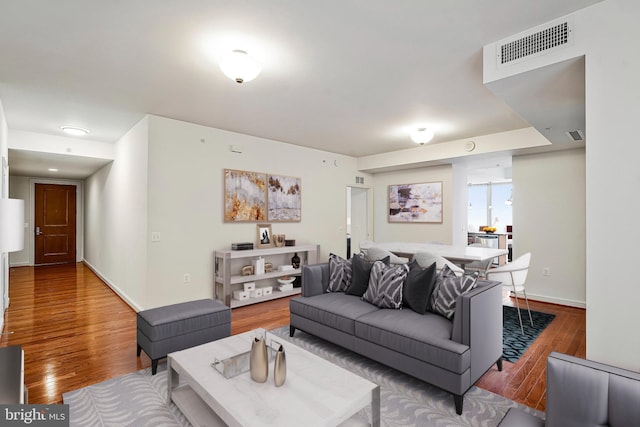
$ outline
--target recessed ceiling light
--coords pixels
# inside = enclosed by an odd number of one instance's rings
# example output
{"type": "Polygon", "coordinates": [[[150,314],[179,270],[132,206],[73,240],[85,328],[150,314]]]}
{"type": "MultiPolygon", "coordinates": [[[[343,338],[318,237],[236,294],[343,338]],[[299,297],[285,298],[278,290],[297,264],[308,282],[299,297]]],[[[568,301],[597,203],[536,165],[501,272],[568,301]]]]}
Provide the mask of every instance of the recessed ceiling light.
{"type": "Polygon", "coordinates": [[[83,136],[88,134],[89,130],[77,127],[67,126],[61,126],[61,130],[70,135],[77,136],[83,136]]]}
{"type": "Polygon", "coordinates": [[[53,172],[58,172],[58,169],[56,168],[49,168],[48,171],[53,172]]]}

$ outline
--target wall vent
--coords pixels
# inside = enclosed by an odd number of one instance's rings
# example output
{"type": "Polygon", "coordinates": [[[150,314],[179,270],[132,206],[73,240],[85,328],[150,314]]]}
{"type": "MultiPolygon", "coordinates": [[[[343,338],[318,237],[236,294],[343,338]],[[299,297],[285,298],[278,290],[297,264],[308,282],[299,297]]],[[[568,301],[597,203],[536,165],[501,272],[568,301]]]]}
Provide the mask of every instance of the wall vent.
{"type": "Polygon", "coordinates": [[[356,176],[356,184],[364,184],[364,177],[362,176],[356,176]]]}
{"type": "Polygon", "coordinates": [[[523,59],[548,53],[556,49],[565,47],[573,43],[573,24],[569,21],[564,21],[542,29],[537,29],[527,35],[519,35],[515,38],[505,42],[499,46],[498,65],[507,65],[523,59]]]}
{"type": "Polygon", "coordinates": [[[572,140],[570,141],[577,142],[584,141],[584,135],[582,131],[580,130],[576,130],[574,131],[570,131],[566,132],[566,135],[572,140]]]}

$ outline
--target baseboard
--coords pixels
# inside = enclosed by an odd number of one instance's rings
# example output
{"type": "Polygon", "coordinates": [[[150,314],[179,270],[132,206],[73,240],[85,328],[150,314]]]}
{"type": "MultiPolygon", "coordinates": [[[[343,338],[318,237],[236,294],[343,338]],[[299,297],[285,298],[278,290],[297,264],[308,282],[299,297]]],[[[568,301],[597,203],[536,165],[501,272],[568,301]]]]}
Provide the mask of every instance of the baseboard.
{"type": "Polygon", "coordinates": [[[9,266],[10,268],[15,267],[19,267],[32,266],[34,265],[28,262],[18,262],[16,263],[11,263],[9,266]]]}
{"type": "Polygon", "coordinates": [[[85,259],[81,261],[108,286],[126,303],[133,309],[137,312],[142,311],[142,308],[135,303],[120,289],[102,274],[90,263],[85,259]]]}
{"type": "MultiPolygon", "coordinates": [[[[557,298],[540,295],[535,294],[527,293],[527,296],[530,301],[533,301],[549,303],[560,305],[586,309],[586,303],[584,302],[572,300],[557,298]]],[[[524,295],[518,292],[518,299],[524,299],[524,295]]]]}

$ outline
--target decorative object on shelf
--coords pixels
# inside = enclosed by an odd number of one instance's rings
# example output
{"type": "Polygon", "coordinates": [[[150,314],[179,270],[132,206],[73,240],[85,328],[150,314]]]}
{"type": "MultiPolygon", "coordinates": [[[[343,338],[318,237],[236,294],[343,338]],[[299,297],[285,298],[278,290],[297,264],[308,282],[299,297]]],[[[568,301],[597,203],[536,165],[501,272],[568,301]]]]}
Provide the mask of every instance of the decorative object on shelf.
{"type": "Polygon", "coordinates": [[[269,262],[265,262],[264,267],[265,274],[266,273],[271,273],[273,270],[273,264],[269,262]]]}
{"type": "Polygon", "coordinates": [[[247,292],[253,291],[256,287],[255,282],[244,282],[243,285],[244,291],[247,292]]]}
{"type": "Polygon", "coordinates": [[[285,246],[295,246],[296,244],[296,240],[294,239],[286,239],[285,242],[285,246]]]}
{"type": "Polygon", "coordinates": [[[285,235],[283,234],[277,234],[273,235],[274,242],[276,247],[283,247],[285,244],[285,235]]]}
{"type": "Polygon", "coordinates": [[[271,225],[269,224],[257,224],[257,248],[266,248],[273,247],[273,239],[271,225]]]}
{"type": "Polygon", "coordinates": [[[248,266],[243,266],[241,270],[241,274],[244,276],[253,275],[254,273],[254,266],[252,265],[246,265],[248,266]]]}
{"type": "Polygon", "coordinates": [[[254,248],[254,244],[249,242],[243,242],[241,243],[232,243],[232,245],[231,249],[234,250],[251,250],[254,248]]]}
{"type": "Polygon", "coordinates": [[[266,341],[264,337],[254,337],[251,348],[250,363],[251,380],[261,383],[266,382],[268,375],[268,357],[266,345],[266,341]]]}
{"type": "Polygon", "coordinates": [[[443,223],[443,213],[442,182],[430,182],[426,183],[389,185],[388,190],[388,222],[393,223],[443,223]]]}
{"type": "Polygon", "coordinates": [[[295,269],[300,268],[300,258],[296,252],[292,258],[291,261],[292,265],[295,269]]]}
{"type": "Polygon", "coordinates": [[[267,220],[277,222],[297,222],[301,221],[301,179],[297,177],[293,177],[278,175],[268,175],[268,182],[267,195],[268,209],[267,220]]]}
{"type": "Polygon", "coordinates": [[[496,227],[490,227],[486,226],[482,228],[482,232],[483,231],[486,233],[494,233],[498,230],[497,229],[496,227]]]}
{"type": "Polygon", "coordinates": [[[264,258],[260,257],[259,258],[253,261],[254,269],[254,274],[257,275],[263,275],[265,272],[265,262],[264,258]]]}
{"type": "Polygon", "coordinates": [[[276,352],[274,364],[274,382],[276,387],[280,387],[285,383],[286,377],[286,357],[284,347],[280,344],[276,352]]]}
{"type": "Polygon", "coordinates": [[[282,277],[277,279],[277,280],[280,284],[284,284],[284,285],[292,283],[295,279],[294,277],[288,276],[282,276],[282,277]]]}
{"type": "Polygon", "coordinates": [[[267,205],[266,196],[266,191],[267,175],[263,173],[224,169],[224,222],[247,222],[262,221],[266,220],[267,205]]]}
{"type": "Polygon", "coordinates": [[[300,276],[296,276],[292,285],[295,288],[301,288],[302,284],[302,277],[300,276]]]}

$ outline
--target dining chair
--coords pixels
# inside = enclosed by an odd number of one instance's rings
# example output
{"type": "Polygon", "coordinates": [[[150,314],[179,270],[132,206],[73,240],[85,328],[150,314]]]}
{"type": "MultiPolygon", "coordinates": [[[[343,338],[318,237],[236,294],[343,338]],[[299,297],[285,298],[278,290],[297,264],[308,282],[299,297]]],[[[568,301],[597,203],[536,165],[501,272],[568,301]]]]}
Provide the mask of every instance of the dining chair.
{"type": "Polygon", "coordinates": [[[517,292],[521,292],[524,294],[531,325],[533,328],[533,323],[525,288],[525,284],[532,254],[528,252],[519,257],[512,262],[499,267],[488,270],[486,274],[486,280],[502,281],[502,286],[513,292],[515,297],[522,334],[524,335],[524,329],[518,299],[517,292]]]}

